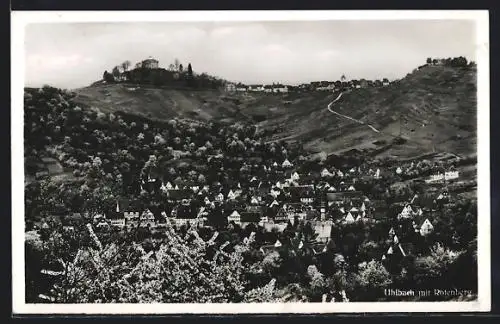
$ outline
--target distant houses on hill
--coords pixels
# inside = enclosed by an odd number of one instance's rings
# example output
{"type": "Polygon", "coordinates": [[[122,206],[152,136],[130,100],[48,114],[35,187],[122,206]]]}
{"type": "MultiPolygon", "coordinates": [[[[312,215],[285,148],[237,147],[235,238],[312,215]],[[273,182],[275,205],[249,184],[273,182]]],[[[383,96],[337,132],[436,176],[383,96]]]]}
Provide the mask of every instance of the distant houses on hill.
{"type": "Polygon", "coordinates": [[[316,91],[333,92],[344,91],[350,89],[356,89],[374,87],[379,87],[388,86],[391,82],[386,78],[379,80],[366,80],[366,79],[343,81],[338,80],[336,81],[314,81],[307,84],[301,84],[297,86],[279,84],[266,84],[268,85],[261,84],[247,85],[240,83],[235,83],[227,82],[224,89],[228,92],[250,92],[273,93],[305,92],[316,91]]]}

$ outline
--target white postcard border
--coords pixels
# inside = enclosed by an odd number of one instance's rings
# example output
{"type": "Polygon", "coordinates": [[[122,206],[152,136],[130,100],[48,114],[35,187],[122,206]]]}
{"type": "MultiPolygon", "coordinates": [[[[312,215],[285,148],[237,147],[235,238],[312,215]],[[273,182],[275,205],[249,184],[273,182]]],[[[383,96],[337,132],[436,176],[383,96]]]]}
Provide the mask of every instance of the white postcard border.
{"type": "Polygon", "coordinates": [[[85,12],[65,11],[13,11],[11,15],[11,82],[12,86],[11,95],[12,199],[12,279],[13,314],[181,314],[288,313],[306,313],[429,312],[469,312],[490,311],[491,305],[490,234],[490,209],[489,78],[489,13],[485,10],[430,10],[390,11],[381,11],[174,11],[89,11],[85,12]],[[24,48],[24,31],[27,24],[34,23],[105,22],[189,22],[234,21],[347,20],[450,20],[460,19],[475,20],[477,28],[477,50],[476,59],[477,65],[478,111],[477,115],[478,127],[478,256],[478,301],[472,302],[380,302],[318,303],[205,304],[25,304],[24,259],[24,201],[23,98],[25,57],[24,48]]]}

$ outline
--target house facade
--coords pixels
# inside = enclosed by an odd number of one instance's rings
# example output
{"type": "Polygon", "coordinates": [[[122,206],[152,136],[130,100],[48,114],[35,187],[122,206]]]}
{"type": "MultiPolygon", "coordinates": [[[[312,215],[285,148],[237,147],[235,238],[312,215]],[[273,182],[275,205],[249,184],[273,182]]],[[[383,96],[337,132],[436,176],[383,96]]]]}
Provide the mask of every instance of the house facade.
{"type": "Polygon", "coordinates": [[[228,92],[235,92],[236,90],[236,85],[232,83],[227,83],[225,86],[225,91],[228,92]]]}
{"type": "Polygon", "coordinates": [[[155,69],[159,68],[159,61],[153,58],[154,57],[149,57],[141,62],[141,66],[142,68],[151,69],[155,69]]]}

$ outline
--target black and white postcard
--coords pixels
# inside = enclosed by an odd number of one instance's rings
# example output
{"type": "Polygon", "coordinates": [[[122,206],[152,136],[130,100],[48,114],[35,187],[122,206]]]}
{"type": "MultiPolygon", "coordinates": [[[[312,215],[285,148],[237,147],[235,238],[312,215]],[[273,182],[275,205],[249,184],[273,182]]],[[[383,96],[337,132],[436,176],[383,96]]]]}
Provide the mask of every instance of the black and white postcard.
{"type": "Polygon", "coordinates": [[[466,312],[490,310],[489,53],[488,11],[384,11],[28,12],[12,12],[12,169],[13,305],[15,314],[313,313],[420,312],[466,312]]]}

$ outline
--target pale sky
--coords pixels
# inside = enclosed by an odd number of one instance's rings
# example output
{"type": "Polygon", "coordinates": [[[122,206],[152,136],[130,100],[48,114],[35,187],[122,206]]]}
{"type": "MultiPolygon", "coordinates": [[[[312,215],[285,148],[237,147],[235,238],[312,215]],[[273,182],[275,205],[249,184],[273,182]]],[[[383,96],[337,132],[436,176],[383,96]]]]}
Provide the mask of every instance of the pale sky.
{"type": "Polygon", "coordinates": [[[392,79],[401,78],[418,66],[424,64],[427,57],[451,57],[462,56],[475,60],[475,26],[473,21],[457,20],[345,21],[258,22],[182,23],[177,22],[159,23],[49,23],[29,25],[26,29],[25,40],[25,85],[30,86],[40,86],[46,84],[63,88],[74,88],[86,86],[102,77],[103,72],[128,59],[133,64],[151,55],[160,61],[160,66],[165,68],[177,58],[186,66],[190,62],[196,73],[206,72],[231,81],[240,81],[247,84],[280,82],[290,84],[326,80],[338,80],[343,73],[348,79],[380,79],[385,77],[392,79]]]}

